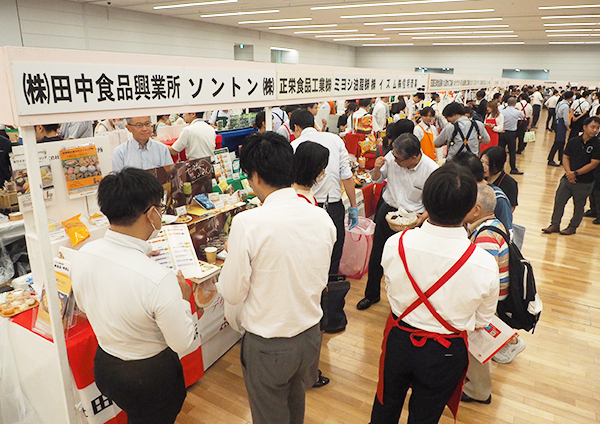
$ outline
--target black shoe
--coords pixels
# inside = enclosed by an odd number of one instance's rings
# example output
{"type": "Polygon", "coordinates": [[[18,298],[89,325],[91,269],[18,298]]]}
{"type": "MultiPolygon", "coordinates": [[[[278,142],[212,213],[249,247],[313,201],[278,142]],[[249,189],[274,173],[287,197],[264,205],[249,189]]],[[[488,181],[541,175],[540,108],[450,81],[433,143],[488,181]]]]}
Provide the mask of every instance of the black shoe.
{"type": "Polygon", "coordinates": [[[515,153],[519,155],[521,155],[523,151],[524,150],[517,150],[515,153]]]}
{"type": "Polygon", "coordinates": [[[380,298],[373,300],[367,298],[363,298],[362,300],[358,302],[357,306],[356,306],[358,310],[365,310],[367,309],[374,304],[379,302],[380,300],[380,298]]]}
{"type": "Polygon", "coordinates": [[[474,399],[470,397],[463,392],[461,396],[461,402],[472,403],[470,402],[475,402],[483,404],[490,404],[491,402],[491,395],[485,400],[480,400],[474,399]]]}
{"type": "Polygon", "coordinates": [[[523,175],[524,173],[515,168],[510,171],[510,174],[515,175],[523,175]]]}
{"type": "Polygon", "coordinates": [[[597,218],[597,214],[592,211],[591,209],[584,212],[583,217],[590,217],[597,218]]]}
{"type": "Polygon", "coordinates": [[[322,387],[326,385],[330,382],[330,379],[322,375],[322,374],[321,370],[318,370],[319,377],[316,383],[311,387],[316,388],[322,387]]]}
{"type": "Polygon", "coordinates": [[[561,166],[560,164],[553,161],[554,160],[549,160],[547,164],[550,166],[556,167],[560,167],[561,166]]]}
{"type": "Polygon", "coordinates": [[[600,218],[597,218],[593,220],[592,223],[598,225],[600,225],[600,218]]]}

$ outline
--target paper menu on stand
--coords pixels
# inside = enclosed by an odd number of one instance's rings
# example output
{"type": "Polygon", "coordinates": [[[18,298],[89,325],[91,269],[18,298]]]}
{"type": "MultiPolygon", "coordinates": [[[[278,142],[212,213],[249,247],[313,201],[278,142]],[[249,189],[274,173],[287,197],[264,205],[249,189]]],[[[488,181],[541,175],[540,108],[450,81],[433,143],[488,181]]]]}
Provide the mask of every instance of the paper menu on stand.
{"type": "Polygon", "coordinates": [[[233,166],[230,153],[228,148],[223,148],[214,151],[216,161],[220,166],[223,175],[225,179],[229,179],[233,178],[233,166]]]}
{"type": "Polygon", "coordinates": [[[493,319],[487,327],[471,332],[468,337],[469,345],[469,352],[480,362],[484,364],[488,361],[514,337],[517,335],[517,332],[501,320],[501,319],[494,315],[493,319]]]}
{"type": "Polygon", "coordinates": [[[152,245],[153,251],[158,252],[158,254],[152,257],[157,262],[175,271],[181,271],[186,278],[198,278],[202,277],[204,273],[199,263],[189,232],[187,225],[183,224],[179,225],[169,225],[163,226],[157,237],[148,241],[152,245]]]}

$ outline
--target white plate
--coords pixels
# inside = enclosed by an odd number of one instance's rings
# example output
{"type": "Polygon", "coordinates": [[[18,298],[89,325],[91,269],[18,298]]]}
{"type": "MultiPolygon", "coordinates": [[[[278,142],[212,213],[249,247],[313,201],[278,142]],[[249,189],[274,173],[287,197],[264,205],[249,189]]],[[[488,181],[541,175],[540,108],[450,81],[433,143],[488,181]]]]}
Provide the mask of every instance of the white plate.
{"type": "Polygon", "coordinates": [[[163,224],[170,224],[176,221],[178,217],[174,215],[170,215],[166,214],[162,216],[162,220],[163,224]]]}

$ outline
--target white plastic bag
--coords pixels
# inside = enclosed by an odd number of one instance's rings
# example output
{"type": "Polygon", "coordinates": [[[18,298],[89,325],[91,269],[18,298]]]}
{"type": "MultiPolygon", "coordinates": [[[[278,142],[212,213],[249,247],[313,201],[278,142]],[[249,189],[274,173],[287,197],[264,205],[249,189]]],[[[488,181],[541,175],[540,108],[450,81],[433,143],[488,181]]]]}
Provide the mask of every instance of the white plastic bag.
{"type": "Polygon", "coordinates": [[[359,221],[357,226],[350,230],[348,224],[346,224],[346,230],[345,239],[339,271],[341,274],[345,274],[348,278],[359,279],[367,273],[369,260],[373,242],[373,237],[375,229],[375,224],[372,220],[363,217],[359,217],[359,221]]]}

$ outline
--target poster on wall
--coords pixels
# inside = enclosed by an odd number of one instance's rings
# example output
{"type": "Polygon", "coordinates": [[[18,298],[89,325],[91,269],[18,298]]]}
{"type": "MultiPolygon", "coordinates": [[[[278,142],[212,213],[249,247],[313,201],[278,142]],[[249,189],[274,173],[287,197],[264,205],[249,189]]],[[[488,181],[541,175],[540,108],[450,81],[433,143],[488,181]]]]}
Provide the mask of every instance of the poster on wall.
{"type": "MultiPolygon", "coordinates": [[[[22,212],[32,210],[32,204],[30,187],[25,158],[24,154],[15,154],[11,156],[11,164],[13,172],[13,177],[18,195],[19,207],[22,212]]],[[[52,172],[50,163],[50,159],[45,151],[39,153],[40,170],[42,179],[43,196],[46,206],[55,204],[55,191],[52,172]]]]}
{"type": "Polygon", "coordinates": [[[68,192],[71,199],[95,194],[102,179],[102,173],[99,164],[98,153],[95,145],[75,147],[61,150],[59,154],[66,180],[68,192]]]}

